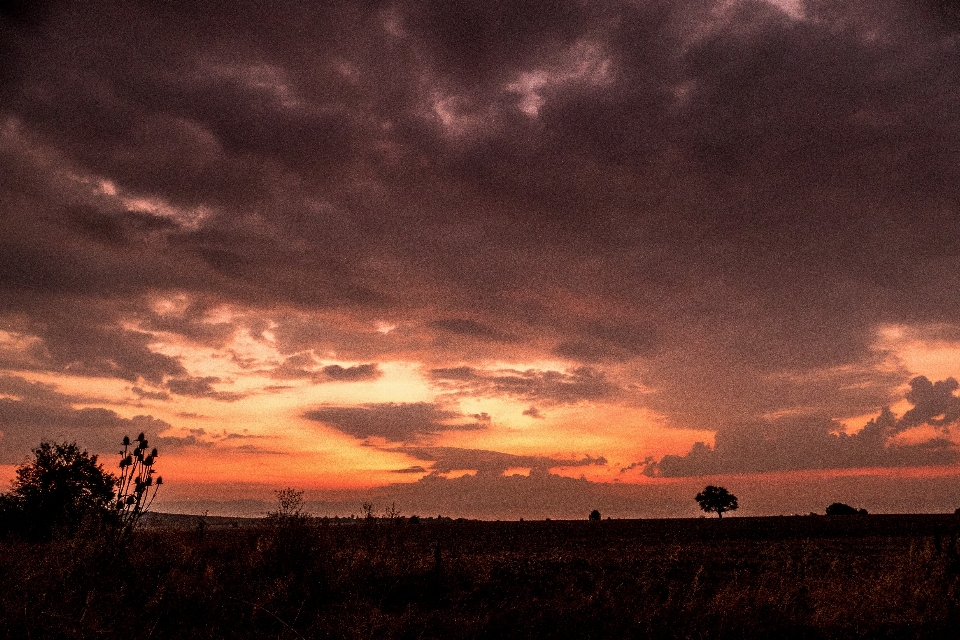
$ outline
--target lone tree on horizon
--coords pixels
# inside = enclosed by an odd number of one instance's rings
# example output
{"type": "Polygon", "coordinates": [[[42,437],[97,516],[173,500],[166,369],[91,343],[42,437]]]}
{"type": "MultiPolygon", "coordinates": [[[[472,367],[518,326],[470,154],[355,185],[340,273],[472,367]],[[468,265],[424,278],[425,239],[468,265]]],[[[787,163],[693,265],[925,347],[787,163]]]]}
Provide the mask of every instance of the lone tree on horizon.
{"type": "Polygon", "coordinates": [[[726,488],[709,485],[701,492],[697,494],[695,498],[702,510],[708,513],[712,512],[716,512],[721,519],[724,512],[738,509],[738,501],[736,496],[729,493],[726,488]]]}

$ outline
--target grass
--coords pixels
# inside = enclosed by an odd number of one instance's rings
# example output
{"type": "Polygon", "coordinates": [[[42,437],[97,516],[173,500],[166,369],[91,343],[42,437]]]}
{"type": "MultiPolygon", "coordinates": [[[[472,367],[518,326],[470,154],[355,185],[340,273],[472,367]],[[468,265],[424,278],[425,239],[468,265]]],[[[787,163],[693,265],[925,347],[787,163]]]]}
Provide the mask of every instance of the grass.
{"type": "Polygon", "coordinates": [[[320,520],[219,527],[157,526],[139,531],[122,550],[110,548],[96,535],[33,545],[10,540],[0,543],[0,638],[766,638],[953,638],[960,627],[960,564],[955,553],[960,520],[953,516],[825,516],[815,517],[579,522],[386,521],[339,523],[320,520]]]}

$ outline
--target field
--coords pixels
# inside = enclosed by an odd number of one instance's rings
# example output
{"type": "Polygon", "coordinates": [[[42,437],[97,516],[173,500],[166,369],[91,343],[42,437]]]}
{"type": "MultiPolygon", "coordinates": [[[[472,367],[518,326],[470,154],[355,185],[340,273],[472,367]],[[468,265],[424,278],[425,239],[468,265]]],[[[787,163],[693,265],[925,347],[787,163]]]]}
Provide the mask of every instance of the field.
{"type": "Polygon", "coordinates": [[[95,533],[45,544],[0,541],[0,638],[769,638],[955,638],[960,624],[960,558],[957,554],[960,517],[884,515],[670,520],[493,522],[437,520],[311,521],[237,521],[183,517],[157,520],[120,548],[95,533]]]}

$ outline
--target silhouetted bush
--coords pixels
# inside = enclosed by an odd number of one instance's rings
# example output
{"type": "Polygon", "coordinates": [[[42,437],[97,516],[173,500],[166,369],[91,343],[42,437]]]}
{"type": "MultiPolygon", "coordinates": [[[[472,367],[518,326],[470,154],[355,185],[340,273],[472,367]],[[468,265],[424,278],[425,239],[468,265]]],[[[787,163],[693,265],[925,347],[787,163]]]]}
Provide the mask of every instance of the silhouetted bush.
{"type": "Polygon", "coordinates": [[[310,515],[304,509],[303,491],[299,491],[292,488],[286,488],[275,492],[277,503],[277,510],[266,513],[268,518],[278,524],[288,525],[297,521],[309,521],[310,515]]]}
{"type": "Polygon", "coordinates": [[[589,515],[589,520],[592,521],[600,521],[601,519],[601,515],[599,511],[600,510],[594,509],[589,515]]]}
{"type": "Polygon", "coordinates": [[[858,509],[844,503],[837,502],[830,505],[826,508],[826,515],[867,515],[868,513],[866,509],[858,509]]]}

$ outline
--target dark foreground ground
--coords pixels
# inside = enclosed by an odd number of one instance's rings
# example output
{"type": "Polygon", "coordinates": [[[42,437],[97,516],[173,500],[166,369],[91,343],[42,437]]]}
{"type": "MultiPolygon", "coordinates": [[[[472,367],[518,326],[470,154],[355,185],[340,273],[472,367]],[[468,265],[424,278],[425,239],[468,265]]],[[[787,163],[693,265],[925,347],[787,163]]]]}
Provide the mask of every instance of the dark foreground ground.
{"type": "Polygon", "coordinates": [[[585,522],[356,521],[346,524],[323,520],[249,523],[188,518],[161,519],[120,548],[95,535],[40,545],[0,541],[0,638],[769,638],[956,638],[960,633],[960,518],[953,516],[876,516],[870,515],[585,522]]]}

